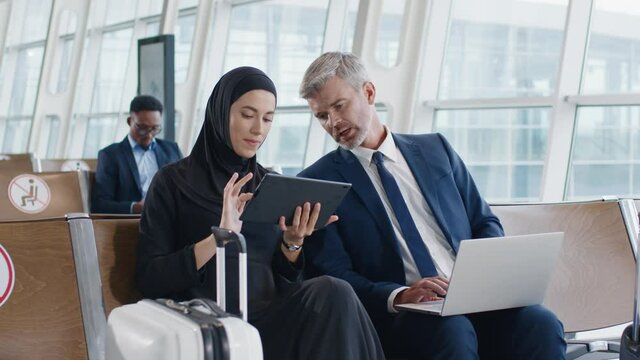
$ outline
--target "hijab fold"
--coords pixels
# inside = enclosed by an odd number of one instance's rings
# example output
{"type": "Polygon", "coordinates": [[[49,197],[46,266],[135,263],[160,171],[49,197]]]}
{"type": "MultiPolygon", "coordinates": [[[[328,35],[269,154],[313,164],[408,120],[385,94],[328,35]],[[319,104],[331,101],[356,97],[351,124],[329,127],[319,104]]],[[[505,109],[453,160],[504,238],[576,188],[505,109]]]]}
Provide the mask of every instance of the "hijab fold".
{"type": "Polygon", "coordinates": [[[258,164],[255,155],[249,159],[244,159],[234,152],[229,131],[230,113],[231,105],[244,94],[253,90],[267,90],[277,97],[275,86],[269,77],[261,70],[251,67],[240,67],[230,71],[223,75],[215,86],[207,103],[204,123],[190,155],[169,170],[179,191],[203,208],[211,210],[221,217],[224,188],[234,172],[239,174],[240,178],[249,173],[253,173],[253,177],[243,188],[243,192],[254,192],[261,180],[268,171],[258,164]]]}

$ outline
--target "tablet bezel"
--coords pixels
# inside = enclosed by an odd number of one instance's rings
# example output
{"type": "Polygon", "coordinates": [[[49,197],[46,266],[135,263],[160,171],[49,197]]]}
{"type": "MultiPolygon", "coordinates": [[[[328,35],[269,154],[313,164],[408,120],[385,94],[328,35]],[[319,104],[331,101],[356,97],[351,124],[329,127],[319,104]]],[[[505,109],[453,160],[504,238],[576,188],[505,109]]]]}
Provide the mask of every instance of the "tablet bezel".
{"type": "Polygon", "coordinates": [[[267,173],[256,190],[252,199],[247,204],[240,218],[242,221],[277,224],[281,215],[286,216],[286,224],[290,226],[296,207],[303,205],[307,200],[313,206],[316,202],[320,202],[322,206],[315,229],[324,227],[329,218],[335,211],[352,186],[350,183],[339,182],[307,178],[286,176],[273,173],[267,173]]]}

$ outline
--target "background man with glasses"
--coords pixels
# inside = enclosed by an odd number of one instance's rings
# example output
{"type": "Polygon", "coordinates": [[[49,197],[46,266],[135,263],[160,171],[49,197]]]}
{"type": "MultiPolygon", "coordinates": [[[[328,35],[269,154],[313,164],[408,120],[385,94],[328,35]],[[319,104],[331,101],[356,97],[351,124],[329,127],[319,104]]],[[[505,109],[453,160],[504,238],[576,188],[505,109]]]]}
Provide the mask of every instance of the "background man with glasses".
{"type": "Polygon", "coordinates": [[[162,130],[162,115],[163,107],[159,100],[151,96],[145,95],[139,95],[132,100],[130,106],[130,114],[127,120],[130,130],[128,135],[119,143],[114,143],[99,151],[95,182],[92,192],[92,213],[140,213],[144,206],[144,199],[152,179],[159,168],[182,158],[182,154],[175,142],[155,138],[162,130]]]}

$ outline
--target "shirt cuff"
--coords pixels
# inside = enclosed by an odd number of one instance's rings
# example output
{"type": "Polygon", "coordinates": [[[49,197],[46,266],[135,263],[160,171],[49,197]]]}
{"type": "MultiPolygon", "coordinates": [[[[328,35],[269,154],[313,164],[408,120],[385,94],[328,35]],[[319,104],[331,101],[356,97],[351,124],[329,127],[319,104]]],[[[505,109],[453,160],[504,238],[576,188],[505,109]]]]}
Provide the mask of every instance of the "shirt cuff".
{"type": "Polygon", "coordinates": [[[132,214],[133,214],[133,208],[135,204],[135,202],[132,202],[130,206],[130,210],[129,213],[132,214]]]}
{"type": "Polygon", "coordinates": [[[410,287],[404,286],[398,288],[391,292],[391,293],[388,298],[387,305],[387,309],[389,313],[398,313],[398,312],[394,307],[394,301],[396,296],[402,291],[409,288],[410,287]]]}

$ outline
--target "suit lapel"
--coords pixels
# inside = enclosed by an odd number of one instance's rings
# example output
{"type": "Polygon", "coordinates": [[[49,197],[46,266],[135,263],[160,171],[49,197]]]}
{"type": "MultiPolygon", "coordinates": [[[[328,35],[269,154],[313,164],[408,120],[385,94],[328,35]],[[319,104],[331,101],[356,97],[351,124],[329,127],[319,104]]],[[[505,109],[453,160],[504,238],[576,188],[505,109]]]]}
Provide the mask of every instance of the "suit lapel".
{"type": "Polygon", "coordinates": [[[448,242],[451,243],[451,237],[443,219],[438,196],[438,192],[436,188],[437,177],[438,171],[429,165],[429,163],[420,150],[418,144],[404,137],[393,134],[394,139],[398,148],[404,157],[422,193],[436,220],[448,242]]]}
{"type": "Polygon", "coordinates": [[[154,149],[158,167],[159,169],[167,163],[167,155],[164,149],[160,144],[160,140],[156,139],[155,150],[154,149]]]}
{"type": "Polygon", "coordinates": [[[346,181],[352,183],[351,188],[365,205],[367,209],[371,214],[375,222],[388,240],[393,242],[393,246],[399,256],[400,254],[398,243],[392,228],[391,223],[381,200],[368,175],[361,165],[357,158],[349,151],[338,148],[336,155],[336,159],[339,163],[337,167],[339,171],[346,181]]]}
{"type": "Polygon", "coordinates": [[[121,154],[124,154],[125,162],[126,162],[131,173],[137,185],[139,191],[142,193],[142,188],[140,182],[140,178],[138,169],[136,164],[134,155],[127,136],[125,138],[120,145],[122,148],[121,154]]]}

